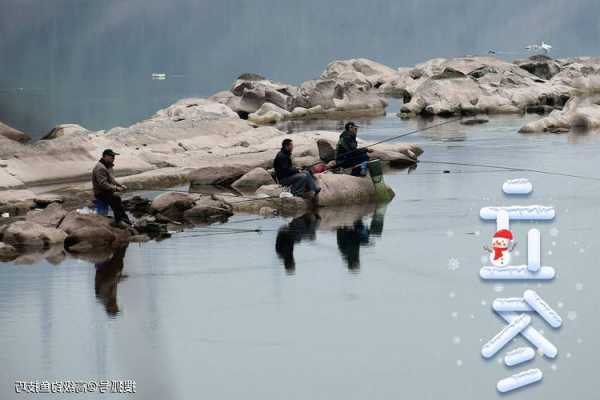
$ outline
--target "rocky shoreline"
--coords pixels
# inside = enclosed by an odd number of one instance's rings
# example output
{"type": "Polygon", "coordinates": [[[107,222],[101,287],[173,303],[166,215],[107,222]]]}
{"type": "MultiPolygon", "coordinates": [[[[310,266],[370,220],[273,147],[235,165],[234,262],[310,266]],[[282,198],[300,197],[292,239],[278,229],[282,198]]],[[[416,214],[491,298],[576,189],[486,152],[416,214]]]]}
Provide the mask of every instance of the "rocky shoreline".
{"type": "MultiPolygon", "coordinates": [[[[342,119],[384,115],[389,97],[402,99],[399,118],[433,115],[445,117],[466,115],[533,112],[547,115],[524,126],[520,132],[566,132],[573,128],[595,129],[600,127],[600,101],[593,95],[600,87],[600,58],[585,57],[557,60],[540,55],[511,63],[488,55],[450,59],[433,59],[412,68],[391,68],[367,59],[342,60],[330,63],[320,77],[297,86],[274,82],[256,74],[242,74],[229,89],[206,98],[184,98],[144,120],[128,127],[116,127],[106,131],[90,131],[74,123],[57,126],[41,140],[29,145],[29,135],[0,123],[0,210],[9,217],[0,219],[0,259],[15,259],[24,248],[45,249],[63,245],[74,253],[84,253],[101,248],[111,248],[130,241],[144,241],[152,237],[162,237],[174,227],[222,221],[235,212],[248,212],[266,215],[303,212],[308,205],[301,199],[279,197],[281,189],[274,183],[269,172],[273,157],[286,133],[271,125],[280,121],[329,118],[342,119]],[[136,199],[130,209],[139,214],[138,224],[131,230],[114,229],[106,218],[76,211],[91,200],[90,185],[73,183],[89,180],[90,171],[105,147],[119,150],[115,174],[132,190],[158,189],[187,184],[197,187],[225,186],[237,191],[233,197],[218,191],[213,195],[166,192],[152,200],[136,199]],[[52,184],[69,184],[61,194],[38,195],[26,188],[52,184]]],[[[321,195],[322,205],[357,204],[373,201],[377,195],[370,180],[325,173],[319,177],[325,190],[321,195]]],[[[294,134],[296,163],[300,166],[312,165],[320,160],[318,143],[335,146],[339,132],[307,131],[294,134]]],[[[422,150],[412,144],[380,144],[372,156],[396,167],[404,167],[415,163],[422,150]]]]}

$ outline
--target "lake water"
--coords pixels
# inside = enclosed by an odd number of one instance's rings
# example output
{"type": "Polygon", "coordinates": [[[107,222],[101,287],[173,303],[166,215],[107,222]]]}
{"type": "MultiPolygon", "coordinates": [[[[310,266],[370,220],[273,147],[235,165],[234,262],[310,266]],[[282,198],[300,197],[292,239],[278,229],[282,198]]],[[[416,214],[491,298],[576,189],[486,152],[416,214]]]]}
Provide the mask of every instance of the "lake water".
{"type": "MultiPolygon", "coordinates": [[[[596,344],[598,295],[594,283],[600,276],[596,250],[600,248],[600,236],[593,232],[600,225],[600,182],[534,173],[423,163],[414,171],[393,171],[384,178],[396,191],[396,198],[384,208],[365,207],[322,211],[318,217],[257,219],[241,214],[219,228],[262,228],[261,233],[198,230],[180,233],[168,240],[131,246],[99,264],[58,256],[28,266],[10,262],[0,266],[0,399],[25,398],[14,391],[14,381],[115,380],[135,380],[138,398],[149,399],[452,399],[485,399],[501,397],[494,388],[499,379],[529,368],[540,368],[544,374],[543,382],[509,396],[530,399],[594,398],[596,394],[595,367],[600,354],[596,344]],[[542,264],[554,266],[559,274],[553,282],[538,284],[493,284],[480,281],[478,272],[496,225],[479,220],[478,212],[483,205],[554,204],[558,217],[551,223],[512,223],[517,242],[514,264],[526,263],[527,230],[536,226],[542,233],[542,264]],[[508,368],[498,362],[504,351],[488,362],[480,357],[481,346],[505,325],[489,308],[495,297],[519,297],[527,286],[534,289],[564,317],[564,327],[555,331],[534,315],[533,324],[559,348],[559,357],[550,361],[539,356],[524,367],[508,368]],[[526,177],[533,181],[534,193],[527,198],[508,198],[500,192],[504,179],[526,177]]],[[[594,176],[600,161],[600,135],[518,135],[524,118],[503,116],[478,127],[451,124],[402,139],[420,144],[425,151],[422,160],[461,162],[528,168],[594,176]]],[[[377,140],[426,124],[413,121],[403,122],[391,113],[387,117],[363,122],[362,138],[377,140]]],[[[114,398],[107,394],[70,395],[59,398],[114,398]]],[[[510,349],[527,344],[520,338],[509,345],[510,349]]]]}

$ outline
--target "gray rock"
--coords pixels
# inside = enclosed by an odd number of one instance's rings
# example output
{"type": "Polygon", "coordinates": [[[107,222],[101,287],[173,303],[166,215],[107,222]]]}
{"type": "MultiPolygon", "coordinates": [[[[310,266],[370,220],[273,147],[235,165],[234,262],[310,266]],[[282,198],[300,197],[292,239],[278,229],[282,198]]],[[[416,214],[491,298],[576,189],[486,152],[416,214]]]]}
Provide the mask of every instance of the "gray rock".
{"type": "Polygon", "coordinates": [[[90,131],[85,128],[76,124],[62,124],[53,128],[48,134],[41,138],[41,140],[52,140],[61,137],[66,137],[78,134],[84,134],[90,131]]]}
{"type": "Polygon", "coordinates": [[[98,247],[115,247],[127,243],[130,235],[129,230],[116,228],[111,225],[111,220],[100,215],[92,214],[80,214],[76,211],[72,211],[67,214],[59,226],[59,228],[68,234],[65,240],[65,247],[71,252],[73,246],[79,244],[80,249],[89,246],[91,251],[98,247]]]}
{"type": "Polygon", "coordinates": [[[52,203],[44,209],[38,209],[29,211],[26,216],[26,220],[30,222],[36,223],[45,227],[57,228],[67,214],[67,211],[63,209],[61,205],[57,203],[52,203]]]}
{"type": "Polygon", "coordinates": [[[225,165],[221,166],[210,166],[194,170],[189,175],[189,180],[191,185],[221,185],[225,186],[229,185],[238,179],[250,170],[250,168],[245,166],[229,165],[225,165]]]}
{"type": "Polygon", "coordinates": [[[16,142],[23,143],[28,142],[31,138],[30,136],[1,122],[0,123],[0,136],[16,142]]]}
{"type": "Polygon", "coordinates": [[[245,189],[252,188],[256,189],[263,185],[267,185],[275,183],[273,179],[272,175],[263,168],[257,167],[245,174],[233,183],[231,187],[245,189]]]}
{"type": "Polygon", "coordinates": [[[159,214],[167,218],[175,221],[179,221],[183,220],[185,211],[190,209],[195,205],[195,201],[192,196],[184,193],[174,192],[169,192],[165,193],[162,193],[153,200],[150,206],[150,210],[154,213],[159,214]]]}
{"type": "Polygon", "coordinates": [[[54,228],[50,228],[28,221],[17,221],[8,226],[4,232],[3,237],[3,241],[8,244],[15,246],[36,247],[41,248],[46,247],[52,244],[63,243],[67,236],[64,231],[54,228]]]}
{"type": "Polygon", "coordinates": [[[222,200],[218,200],[206,197],[201,197],[193,207],[184,212],[184,219],[192,223],[205,222],[212,222],[216,220],[220,220],[222,221],[233,215],[232,206],[222,200]]]}

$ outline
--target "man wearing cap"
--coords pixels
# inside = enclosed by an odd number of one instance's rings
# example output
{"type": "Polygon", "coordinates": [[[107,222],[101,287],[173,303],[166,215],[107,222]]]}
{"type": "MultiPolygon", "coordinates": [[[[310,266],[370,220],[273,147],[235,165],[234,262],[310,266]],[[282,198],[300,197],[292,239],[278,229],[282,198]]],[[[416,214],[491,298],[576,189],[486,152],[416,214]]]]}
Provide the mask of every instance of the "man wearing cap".
{"type": "Polygon", "coordinates": [[[96,198],[110,205],[115,217],[115,225],[120,226],[121,222],[132,225],[124,209],[121,198],[114,193],[117,192],[123,192],[127,187],[118,183],[114,177],[113,169],[116,153],[111,149],[107,149],[103,151],[102,157],[93,169],[92,176],[93,191],[96,198]]]}
{"type": "Polygon", "coordinates": [[[367,172],[367,164],[369,160],[367,153],[373,152],[371,149],[359,148],[356,139],[359,126],[353,122],[349,122],[345,124],[345,129],[340,136],[336,148],[336,166],[342,168],[352,168],[351,174],[355,176],[365,176],[367,172]]]}

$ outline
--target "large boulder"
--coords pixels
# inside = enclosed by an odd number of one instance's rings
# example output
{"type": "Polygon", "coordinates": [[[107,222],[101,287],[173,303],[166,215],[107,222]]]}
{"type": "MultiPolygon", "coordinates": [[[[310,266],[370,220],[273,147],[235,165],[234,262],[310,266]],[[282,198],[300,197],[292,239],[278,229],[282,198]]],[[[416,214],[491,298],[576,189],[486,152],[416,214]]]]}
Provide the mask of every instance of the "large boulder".
{"type": "Polygon", "coordinates": [[[4,231],[3,236],[3,240],[4,242],[14,246],[37,247],[45,247],[53,244],[62,243],[67,236],[64,231],[54,228],[50,228],[28,221],[17,221],[8,226],[4,231]]]}
{"type": "Polygon", "coordinates": [[[88,246],[90,251],[98,247],[116,247],[128,242],[130,234],[128,230],[113,227],[110,219],[100,215],[94,214],[81,214],[76,211],[72,211],[67,214],[58,228],[69,234],[65,241],[65,247],[68,249],[76,245],[81,247],[88,246]]]}
{"type": "MultiPolygon", "coordinates": [[[[369,177],[355,177],[350,175],[340,174],[317,174],[317,181],[321,188],[319,196],[319,206],[323,207],[377,202],[379,196],[378,189],[369,177]]],[[[383,183],[379,183],[390,199],[394,196],[393,190],[383,183]]]]}
{"type": "Polygon", "coordinates": [[[189,180],[191,185],[222,185],[224,186],[229,185],[238,179],[250,170],[247,166],[233,165],[223,165],[219,166],[208,166],[203,168],[199,168],[189,173],[189,180]]]}
{"type": "Polygon", "coordinates": [[[45,227],[53,228],[57,228],[67,214],[67,211],[63,209],[61,205],[57,203],[52,203],[44,209],[35,209],[28,212],[26,216],[26,221],[32,222],[41,225],[45,227]]]}
{"type": "Polygon", "coordinates": [[[271,174],[263,168],[257,167],[245,174],[233,183],[232,187],[240,189],[248,189],[252,188],[256,189],[263,185],[267,185],[275,183],[271,174]]]}
{"type": "Polygon", "coordinates": [[[28,142],[31,138],[30,136],[1,122],[0,123],[0,136],[4,137],[13,141],[19,142],[20,143],[24,143],[28,142]]]}
{"type": "Polygon", "coordinates": [[[90,131],[85,128],[76,124],[62,124],[53,128],[48,134],[41,138],[41,140],[51,140],[56,139],[62,137],[67,137],[72,136],[78,134],[84,134],[90,131]]]}
{"type": "Polygon", "coordinates": [[[524,133],[550,132],[555,133],[567,132],[572,129],[591,130],[600,129],[600,96],[592,96],[590,97],[573,97],[567,102],[562,110],[557,110],[553,111],[547,116],[537,120],[529,122],[520,128],[519,132],[524,133]]]}
{"type": "Polygon", "coordinates": [[[162,193],[153,200],[150,206],[150,210],[155,213],[176,221],[181,221],[184,217],[184,212],[195,206],[195,199],[190,195],[178,192],[169,192],[165,193],[162,193]]]}
{"type": "Polygon", "coordinates": [[[229,217],[233,215],[233,209],[231,205],[222,200],[206,197],[202,197],[198,199],[193,207],[185,211],[183,214],[185,220],[194,223],[205,223],[217,221],[224,221],[229,217]]]}
{"type": "Polygon", "coordinates": [[[536,76],[542,79],[549,80],[554,76],[559,73],[561,69],[561,65],[555,60],[545,55],[535,55],[523,60],[515,60],[514,64],[518,65],[519,67],[536,76]]]}
{"type": "Polygon", "coordinates": [[[274,104],[270,103],[264,103],[256,112],[249,114],[248,119],[249,120],[258,124],[263,124],[276,123],[289,118],[292,114],[288,111],[274,104]]]}

